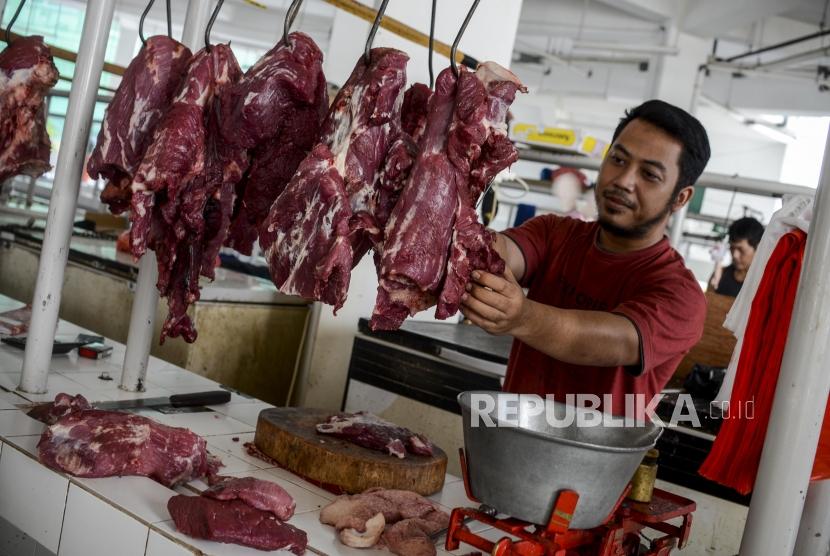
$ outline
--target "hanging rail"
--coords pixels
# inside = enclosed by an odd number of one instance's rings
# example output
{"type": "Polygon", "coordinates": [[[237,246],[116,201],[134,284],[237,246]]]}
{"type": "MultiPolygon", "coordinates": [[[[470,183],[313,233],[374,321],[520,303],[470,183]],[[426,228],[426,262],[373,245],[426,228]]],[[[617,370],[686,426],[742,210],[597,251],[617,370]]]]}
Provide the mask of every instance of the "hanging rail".
{"type": "MultiPolygon", "coordinates": [[[[47,45],[53,57],[64,60],[69,61],[73,63],[77,61],[77,53],[51,45],[47,45]]],[[[116,75],[123,76],[126,70],[125,67],[115,64],[105,62],[103,70],[109,73],[116,75]]],[[[23,36],[13,32],[9,32],[12,41],[22,37],[23,36]]],[[[7,30],[0,29],[0,33],[5,33],[7,30]]]]}

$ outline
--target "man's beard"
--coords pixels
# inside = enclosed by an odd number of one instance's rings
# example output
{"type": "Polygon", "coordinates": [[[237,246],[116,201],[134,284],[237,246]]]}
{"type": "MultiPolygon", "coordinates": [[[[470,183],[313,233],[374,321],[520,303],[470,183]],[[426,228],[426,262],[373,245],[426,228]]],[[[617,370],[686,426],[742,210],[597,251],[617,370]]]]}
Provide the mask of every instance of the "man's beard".
{"type": "Polygon", "coordinates": [[[648,220],[630,228],[625,228],[618,226],[601,215],[598,216],[598,221],[603,230],[613,236],[626,239],[639,239],[644,237],[670,213],[675,199],[671,199],[661,212],[648,220]]]}

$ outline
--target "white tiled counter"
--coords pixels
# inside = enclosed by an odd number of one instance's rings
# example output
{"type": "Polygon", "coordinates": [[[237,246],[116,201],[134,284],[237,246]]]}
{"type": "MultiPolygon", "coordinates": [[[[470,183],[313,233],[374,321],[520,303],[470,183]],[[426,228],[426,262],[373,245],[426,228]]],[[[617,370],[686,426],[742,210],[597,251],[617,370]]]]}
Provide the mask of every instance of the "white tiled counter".
{"type": "MultiPolygon", "coordinates": [[[[259,555],[264,551],[189,538],[177,532],[166,508],[167,500],[176,493],[195,495],[207,485],[198,480],[172,490],[145,477],[81,479],[53,471],[37,462],[36,446],[45,425],[27,416],[24,410],[34,402],[52,401],[57,393],[83,394],[90,402],[152,397],[214,389],[220,384],[152,357],[149,366],[146,393],[127,393],[117,388],[125,346],[109,341],[114,347],[112,357],[97,361],[77,357],[76,353],[53,357],[47,394],[33,395],[15,391],[19,383],[23,351],[0,343],[0,517],[38,543],[36,556],[52,553],[62,556],[181,556],[197,554],[230,556],[259,555]],[[99,379],[105,370],[114,380],[99,379]]],[[[147,409],[141,413],[167,425],[185,427],[206,438],[210,452],[220,457],[225,465],[219,473],[237,476],[253,476],[278,483],[296,499],[296,512],[290,523],[308,533],[309,553],[363,556],[382,553],[348,548],[339,543],[333,528],[319,523],[319,511],[334,495],[246,453],[244,444],[253,440],[258,413],[271,405],[234,393],[229,404],[210,406],[211,412],[166,414],[147,409]]],[[[443,492],[431,497],[449,512],[454,506],[469,505],[459,478],[448,474],[443,492]]],[[[0,528],[0,555],[18,556],[11,536],[0,528]]],[[[73,336],[85,330],[61,320],[57,335],[73,336]]],[[[19,307],[21,303],[0,295],[0,312],[19,307]]],[[[472,547],[462,546],[458,554],[468,553],[472,547]]],[[[499,539],[502,534],[492,530],[492,536],[499,539]]]]}

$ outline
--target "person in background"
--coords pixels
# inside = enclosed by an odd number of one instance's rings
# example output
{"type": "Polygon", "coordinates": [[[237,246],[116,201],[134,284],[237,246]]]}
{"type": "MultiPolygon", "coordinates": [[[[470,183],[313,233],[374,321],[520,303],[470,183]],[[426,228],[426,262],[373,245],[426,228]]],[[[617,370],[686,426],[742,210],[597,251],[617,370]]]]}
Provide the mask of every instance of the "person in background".
{"type": "Polygon", "coordinates": [[[723,269],[720,265],[720,261],[716,262],[715,270],[709,281],[709,290],[719,294],[736,297],[739,293],[755,254],[758,245],[764,233],[764,227],[757,219],[750,217],[744,217],[733,222],[728,229],[729,248],[732,258],[732,263],[723,269]]]}

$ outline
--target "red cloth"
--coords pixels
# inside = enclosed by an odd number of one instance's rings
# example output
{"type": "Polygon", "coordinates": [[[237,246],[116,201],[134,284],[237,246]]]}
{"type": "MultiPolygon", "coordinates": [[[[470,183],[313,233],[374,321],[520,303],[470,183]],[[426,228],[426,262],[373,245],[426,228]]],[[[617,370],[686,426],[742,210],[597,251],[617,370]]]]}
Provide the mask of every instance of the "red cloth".
{"type": "MultiPolygon", "coordinates": [[[[768,262],[751,306],[731,397],[729,418],[724,420],[708,457],[698,472],[707,478],[746,494],[752,490],[757,473],[785,347],[798,284],[807,235],[797,229],[781,237],[768,262]],[[749,400],[754,402],[754,411],[750,420],[740,408],[745,408],[749,400]]],[[[813,478],[830,478],[830,420],[826,413],[820,443],[819,454],[825,454],[815,460],[813,478]]]]}
{"type": "Polygon", "coordinates": [[[513,343],[504,389],[511,392],[553,395],[564,403],[566,394],[612,394],[611,408],[603,407],[616,415],[625,415],[625,393],[644,394],[646,404],[663,389],[684,355],[701,338],[706,309],[705,297],[700,287],[680,256],[664,238],[655,245],[639,251],[623,254],[606,252],[597,246],[599,226],[596,222],[587,222],[551,215],[544,215],[529,220],[520,227],[505,232],[520,248],[525,257],[526,269],[522,285],[529,288],[528,299],[565,309],[610,311],[626,317],[637,327],[641,342],[642,364],[639,368],[581,366],[558,361],[517,340],[513,343]]]}

